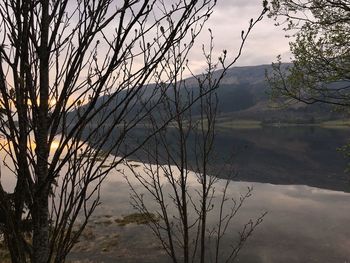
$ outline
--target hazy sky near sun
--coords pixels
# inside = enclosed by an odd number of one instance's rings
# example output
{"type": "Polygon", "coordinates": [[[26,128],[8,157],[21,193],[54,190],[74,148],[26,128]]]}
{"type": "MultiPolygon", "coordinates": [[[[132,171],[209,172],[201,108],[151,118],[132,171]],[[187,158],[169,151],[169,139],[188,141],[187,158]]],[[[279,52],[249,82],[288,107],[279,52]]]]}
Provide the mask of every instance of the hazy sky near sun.
{"type": "MultiPolygon", "coordinates": [[[[203,31],[197,40],[198,47],[194,49],[191,56],[192,62],[196,67],[203,63],[203,58],[201,55],[201,45],[207,43],[209,39],[208,28],[212,29],[214,40],[215,51],[219,52],[226,49],[231,56],[235,55],[240,44],[241,31],[247,29],[250,19],[254,19],[258,17],[262,9],[262,0],[219,0],[212,15],[206,24],[203,31]]],[[[244,48],[243,53],[236,66],[245,66],[252,65],[269,64],[276,61],[277,55],[282,55],[282,60],[286,62],[290,61],[289,43],[290,39],[285,38],[286,32],[283,31],[281,27],[275,27],[273,19],[269,18],[265,15],[262,21],[257,24],[252,31],[244,48]]]]}

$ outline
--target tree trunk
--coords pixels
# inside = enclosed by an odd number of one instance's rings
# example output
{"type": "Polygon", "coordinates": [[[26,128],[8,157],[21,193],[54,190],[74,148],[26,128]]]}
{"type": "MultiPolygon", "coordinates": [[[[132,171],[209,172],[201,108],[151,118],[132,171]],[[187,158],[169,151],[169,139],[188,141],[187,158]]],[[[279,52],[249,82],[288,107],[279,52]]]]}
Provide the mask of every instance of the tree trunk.
{"type": "Polygon", "coordinates": [[[49,236],[48,213],[48,201],[46,191],[42,191],[42,192],[38,194],[37,198],[33,207],[33,219],[34,223],[33,236],[33,260],[32,258],[33,263],[48,263],[49,247],[49,236]]]}
{"type": "Polygon", "coordinates": [[[37,160],[36,175],[37,177],[35,199],[32,211],[33,217],[33,223],[34,227],[33,232],[33,259],[34,263],[48,263],[49,259],[49,219],[48,198],[49,192],[48,163],[49,149],[48,140],[48,115],[49,93],[49,57],[50,53],[48,44],[49,32],[49,5],[48,1],[42,0],[42,16],[40,29],[41,31],[41,43],[39,52],[40,66],[40,103],[37,114],[38,120],[38,128],[36,132],[36,148],[37,160]]]}

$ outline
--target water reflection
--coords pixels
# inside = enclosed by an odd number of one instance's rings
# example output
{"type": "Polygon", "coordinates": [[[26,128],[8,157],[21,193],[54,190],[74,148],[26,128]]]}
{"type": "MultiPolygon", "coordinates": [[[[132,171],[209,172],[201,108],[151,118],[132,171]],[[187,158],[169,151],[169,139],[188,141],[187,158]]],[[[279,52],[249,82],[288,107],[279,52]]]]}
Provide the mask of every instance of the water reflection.
{"type": "Polygon", "coordinates": [[[350,231],[347,225],[350,215],[348,207],[350,199],[350,195],[345,193],[318,189],[305,186],[276,186],[265,184],[260,184],[255,187],[255,193],[253,198],[247,208],[249,210],[260,205],[265,206],[270,212],[260,229],[247,245],[240,256],[244,262],[347,262],[350,258],[350,253],[348,249],[350,242],[350,231]]]}
{"type": "MultiPolygon", "coordinates": [[[[346,262],[350,260],[350,230],[347,226],[350,219],[350,194],[342,192],[321,189],[300,185],[276,185],[261,183],[239,182],[232,182],[229,189],[230,194],[237,197],[239,192],[244,192],[249,185],[254,187],[253,196],[247,201],[232,225],[228,230],[224,243],[224,249],[228,251],[230,242],[237,238],[237,233],[248,219],[255,218],[264,211],[268,211],[267,216],[241,252],[238,262],[346,262]]],[[[106,262],[114,262],[117,257],[119,262],[170,262],[149,230],[144,226],[131,225],[124,227],[119,227],[112,224],[105,227],[99,227],[102,235],[110,235],[111,231],[119,235],[119,242],[113,251],[105,252],[95,251],[95,257],[106,262]]],[[[129,203],[129,188],[120,176],[114,174],[103,187],[104,198],[102,205],[98,210],[95,220],[105,215],[116,216],[126,215],[134,212],[129,203]]],[[[213,215],[209,220],[209,224],[214,224],[216,219],[213,215]]],[[[158,208],[150,202],[152,211],[158,208]]],[[[78,254],[73,253],[73,257],[78,258],[78,254]]],[[[218,188],[222,186],[223,182],[219,182],[218,188]]]]}
{"type": "MultiPolygon", "coordinates": [[[[265,211],[269,211],[263,222],[240,253],[240,262],[350,262],[350,229],[347,224],[350,220],[350,196],[348,192],[347,176],[344,172],[346,161],[335,149],[346,143],[348,130],[329,130],[317,128],[269,128],[256,130],[220,130],[217,135],[216,149],[220,155],[226,157],[233,154],[233,163],[239,173],[228,189],[232,195],[237,197],[238,193],[245,192],[248,186],[254,186],[253,196],[247,201],[230,229],[224,243],[228,244],[237,237],[236,233],[248,219],[255,218],[265,211]]],[[[157,241],[146,227],[141,225],[130,225],[123,227],[111,223],[113,219],[134,212],[130,204],[129,187],[119,172],[115,171],[106,181],[102,190],[102,204],[98,209],[91,222],[96,235],[91,244],[91,249],[72,252],[71,259],[86,259],[104,262],[170,262],[157,241]],[[114,241],[112,250],[105,250],[105,236],[114,241]],[[102,219],[109,223],[101,223],[102,219]]],[[[1,183],[11,185],[12,182],[4,176],[1,183]]],[[[215,216],[209,218],[209,224],[215,224],[215,216]]],[[[156,210],[154,203],[149,202],[150,210],[156,210]]],[[[223,167],[218,157],[217,167],[223,167]]],[[[142,186],[135,185],[141,192],[142,186]]],[[[2,167],[3,176],[7,172],[2,167]]],[[[224,172],[220,177],[225,177],[224,172]]]]}
{"type": "Polygon", "coordinates": [[[328,189],[345,191],[349,191],[348,176],[344,171],[348,162],[337,149],[345,144],[348,138],[348,130],[344,130],[324,129],[316,127],[264,127],[263,129],[235,130],[219,131],[217,137],[217,145],[216,149],[220,152],[220,156],[226,156],[233,151],[234,155],[233,162],[238,171],[237,180],[279,184],[296,184],[305,185],[328,189]]]}
{"type": "MultiPolygon", "coordinates": [[[[319,127],[298,126],[294,127],[280,127],[264,126],[257,129],[218,129],[215,138],[215,160],[210,164],[213,171],[221,171],[216,176],[226,178],[232,175],[231,167],[224,165],[228,162],[232,165],[236,172],[234,180],[279,184],[304,185],[333,190],[350,191],[349,176],[344,172],[348,161],[337,149],[347,143],[350,129],[327,129],[319,127]],[[228,167],[227,171],[222,168],[228,167]]],[[[138,129],[124,145],[129,146],[133,144],[135,138],[139,139],[148,134],[146,130],[138,129]]],[[[146,154],[141,151],[132,157],[141,161],[149,162],[146,154]]],[[[195,152],[188,150],[189,162],[195,166],[195,152]]],[[[193,139],[190,135],[188,149],[192,149],[193,139]]],[[[149,142],[150,148],[155,142],[149,142]]],[[[111,135],[110,140],[115,140],[111,135]]]]}
{"type": "MultiPolygon", "coordinates": [[[[236,219],[235,224],[227,231],[230,233],[224,243],[228,244],[237,237],[236,233],[248,219],[257,217],[264,211],[269,211],[263,223],[254,234],[242,251],[239,258],[241,262],[346,262],[350,260],[350,230],[347,226],[350,219],[350,198],[347,175],[344,171],[348,162],[336,149],[346,143],[348,138],[348,130],[323,129],[316,127],[264,127],[263,129],[233,130],[219,130],[216,139],[216,149],[219,155],[213,167],[223,168],[223,163],[219,161],[233,155],[233,163],[238,173],[230,187],[231,193],[236,196],[240,192],[244,192],[247,186],[254,186],[253,197],[248,200],[236,219]]],[[[124,204],[128,201],[128,186],[119,180],[110,182],[105,187],[105,203],[100,211],[108,211],[117,215],[131,213],[130,206],[124,204]],[[117,208],[112,200],[120,199],[121,203],[117,208]],[[116,193],[120,196],[116,199],[116,193]]],[[[143,239],[146,244],[157,244],[149,232],[145,231],[139,226],[134,226],[138,228],[137,239],[143,239]]],[[[157,258],[157,262],[169,262],[166,257],[161,255],[156,246],[148,247],[148,251],[157,258]]],[[[126,234],[129,245],[136,241],[135,236],[126,234]]],[[[208,220],[214,225],[216,219],[213,217],[208,220]]],[[[129,246],[130,254],[138,253],[129,246]]],[[[153,262],[141,259],[133,262],[153,262]]],[[[226,174],[222,172],[221,177],[225,178],[226,174]]],[[[130,262],[125,257],[125,262],[130,262]]]]}

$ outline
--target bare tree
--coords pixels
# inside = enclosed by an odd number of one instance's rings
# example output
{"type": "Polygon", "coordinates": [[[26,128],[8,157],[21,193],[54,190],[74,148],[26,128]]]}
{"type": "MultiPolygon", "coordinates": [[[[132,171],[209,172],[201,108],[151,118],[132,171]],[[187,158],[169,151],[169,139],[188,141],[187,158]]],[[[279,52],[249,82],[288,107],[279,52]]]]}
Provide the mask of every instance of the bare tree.
{"type": "Polygon", "coordinates": [[[172,1],[171,6],[160,0],[127,0],[121,1],[105,0],[19,1],[5,0],[0,3],[0,132],[4,138],[1,142],[1,148],[6,158],[3,164],[12,173],[2,176],[9,176],[16,182],[12,189],[4,189],[1,180],[0,193],[1,229],[13,263],[33,262],[38,263],[63,262],[85,226],[91,214],[99,202],[99,187],[106,175],[124,159],[139,148],[152,134],[131,148],[121,148],[122,143],[136,126],[156,107],[157,103],[166,92],[161,85],[149,87],[149,83],[163,74],[162,61],[176,60],[178,56],[186,57],[205,21],[209,18],[216,1],[172,1]],[[107,164],[107,156],[112,152],[119,156],[107,164]],[[74,228],[79,217],[83,218],[79,228],[74,228]],[[168,53],[176,46],[176,54],[168,53]]]}
{"type": "MultiPolygon", "coordinates": [[[[223,254],[222,241],[229,226],[247,198],[251,195],[252,189],[248,188],[247,192],[240,195],[238,200],[230,198],[228,192],[230,179],[220,186],[218,176],[222,171],[214,170],[211,165],[215,160],[214,153],[215,126],[218,101],[215,92],[228,67],[235,63],[241,53],[241,48],[232,62],[227,62],[227,50],[223,53],[216,64],[212,58],[213,48],[213,37],[211,36],[209,51],[203,50],[207,67],[205,74],[198,76],[192,75],[192,79],[184,80],[183,73],[186,69],[181,61],[166,64],[163,68],[171,78],[171,82],[167,84],[169,88],[160,105],[161,110],[156,116],[150,115],[153,130],[158,132],[151,138],[150,143],[143,147],[147,157],[146,161],[142,167],[129,166],[139,184],[143,186],[141,190],[137,188],[131,179],[125,176],[129,184],[134,207],[147,218],[148,224],[173,262],[232,262],[237,256],[244,243],[262,221],[264,213],[255,220],[250,220],[240,231],[237,243],[232,244],[231,250],[223,254]],[[216,222],[214,226],[207,223],[208,215],[217,212],[216,222]],[[173,119],[167,126],[159,126],[159,119],[173,119]],[[156,201],[158,211],[152,211],[149,206],[150,200],[156,201]],[[223,71],[216,71],[220,65],[223,71]],[[209,241],[215,241],[212,246],[209,241]]],[[[260,15],[255,21],[251,21],[247,32],[249,33],[256,22],[260,21],[266,9],[260,15]]],[[[242,48],[247,35],[242,35],[242,48]]]]}

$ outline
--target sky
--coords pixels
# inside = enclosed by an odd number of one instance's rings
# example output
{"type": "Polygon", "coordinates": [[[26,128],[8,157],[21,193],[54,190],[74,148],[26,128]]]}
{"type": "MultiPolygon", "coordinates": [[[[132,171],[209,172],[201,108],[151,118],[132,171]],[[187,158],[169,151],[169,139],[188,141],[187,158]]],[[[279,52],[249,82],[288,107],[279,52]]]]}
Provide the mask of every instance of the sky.
{"type": "MultiPolygon", "coordinates": [[[[248,27],[250,19],[254,19],[258,17],[262,9],[262,0],[219,0],[212,15],[206,25],[203,31],[197,40],[198,47],[192,51],[191,59],[196,68],[200,68],[203,63],[203,59],[200,46],[204,43],[208,43],[209,38],[208,27],[212,30],[214,38],[214,48],[218,55],[222,50],[227,49],[229,55],[234,56],[237,52],[240,41],[241,31],[248,27]]],[[[265,15],[263,19],[253,29],[249,37],[243,50],[243,53],[236,65],[237,66],[245,66],[265,64],[269,64],[276,61],[277,55],[281,55],[284,62],[290,61],[289,43],[290,39],[285,38],[286,33],[281,28],[274,25],[275,21],[265,15]]]]}

